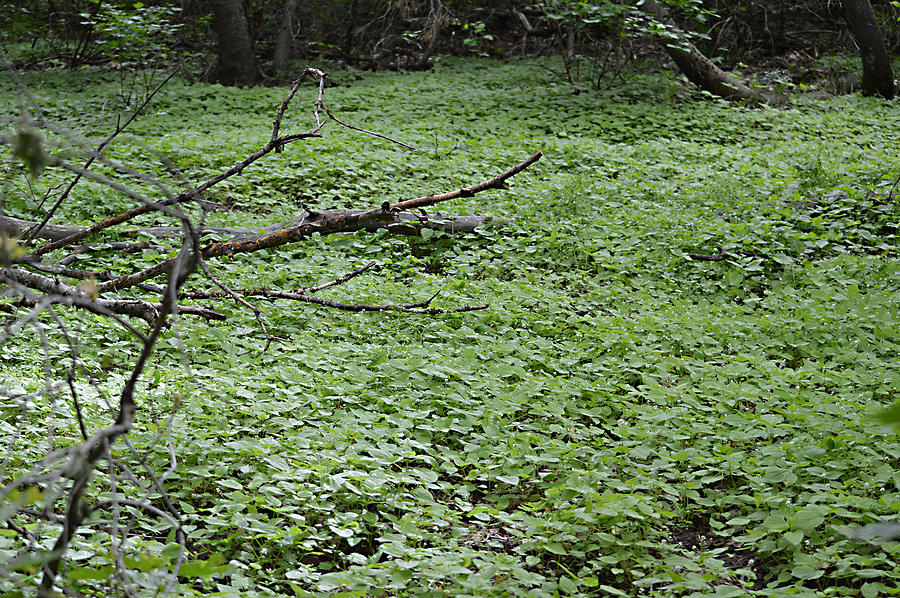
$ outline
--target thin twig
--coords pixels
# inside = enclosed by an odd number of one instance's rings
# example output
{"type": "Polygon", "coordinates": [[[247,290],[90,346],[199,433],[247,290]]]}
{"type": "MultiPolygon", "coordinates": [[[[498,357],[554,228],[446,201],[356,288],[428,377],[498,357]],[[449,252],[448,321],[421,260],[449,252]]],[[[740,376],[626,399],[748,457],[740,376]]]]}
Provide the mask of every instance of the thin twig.
{"type": "MultiPolygon", "coordinates": [[[[380,312],[393,311],[433,315],[449,313],[455,313],[487,309],[489,305],[485,304],[455,308],[432,308],[428,307],[437,294],[425,301],[403,304],[348,304],[309,295],[306,290],[293,292],[267,289],[232,289],[236,293],[250,297],[259,297],[271,300],[285,299],[315,304],[344,311],[359,312],[380,312]]],[[[225,296],[222,292],[194,292],[186,294],[193,298],[202,299],[219,299],[225,296]]]]}
{"type": "MultiPolygon", "coordinates": [[[[114,132],[98,145],[95,155],[91,156],[82,169],[87,170],[93,162],[97,154],[131,123],[150,102],[153,98],[171,79],[181,68],[180,65],[162,81],[147,97],[144,101],[131,115],[123,124],[118,124],[114,132]]],[[[33,240],[53,216],[63,202],[68,196],[71,191],[81,178],[81,174],[78,173],[59,197],[56,202],[50,209],[38,226],[27,232],[23,239],[26,242],[33,240]]]]}
{"type": "MultiPolygon", "coordinates": [[[[264,147],[227,170],[211,178],[190,190],[181,193],[169,199],[159,202],[151,202],[129,191],[114,187],[127,196],[139,201],[142,205],[122,213],[97,222],[86,228],[57,241],[46,244],[34,250],[31,255],[38,256],[78,242],[107,228],[123,223],[143,214],[196,199],[211,187],[241,172],[247,167],[272,151],[294,141],[321,136],[319,123],[315,128],[306,133],[294,134],[273,137],[264,147]]],[[[284,111],[280,108],[272,134],[277,134],[284,111]]],[[[51,164],[62,166],[65,162],[51,156],[51,164]]],[[[286,109],[286,102],[290,101],[296,91],[292,89],[282,106],[286,109]]],[[[87,171],[69,166],[68,169],[87,175],[87,171]]]]}
{"type": "Polygon", "coordinates": [[[401,201],[390,205],[390,209],[396,211],[414,209],[432,205],[460,197],[469,197],[488,189],[503,188],[507,179],[521,172],[540,159],[543,155],[542,151],[538,151],[523,162],[495,177],[472,186],[441,194],[427,196],[401,201]]]}
{"type": "Polygon", "coordinates": [[[268,349],[271,343],[272,339],[262,317],[261,311],[219,280],[218,278],[213,275],[205,261],[201,258],[198,263],[203,272],[213,283],[224,291],[236,301],[252,311],[266,338],[266,343],[262,352],[265,353],[268,349]]]}
{"type": "Polygon", "coordinates": [[[411,150],[418,151],[418,148],[392,138],[383,134],[372,131],[346,123],[335,117],[329,109],[323,105],[324,108],[329,118],[340,125],[349,129],[367,134],[379,138],[386,140],[411,150]]]}
{"type": "Polygon", "coordinates": [[[372,261],[358,269],[351,272],[329,282],[313,287],[306,289],[306,293],[313,293],[335,286],[342,284],[363,273],[378,262],[372,261]]]}

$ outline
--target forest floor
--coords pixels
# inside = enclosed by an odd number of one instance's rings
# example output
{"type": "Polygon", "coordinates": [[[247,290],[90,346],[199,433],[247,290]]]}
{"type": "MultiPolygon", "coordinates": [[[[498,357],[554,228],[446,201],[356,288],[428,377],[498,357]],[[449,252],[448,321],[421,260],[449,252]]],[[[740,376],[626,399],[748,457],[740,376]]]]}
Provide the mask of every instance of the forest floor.
{"type": "MultiPolygon", "coordinates": [[[[900,389],[900,259],[898,255],[900,118],[896,103],[846,94],[823,102],[798,97],[789,108],[750,108],[709,99],[666,74],[634,68],[607,90],[573,89],[546,63],[448,59],[421,74],[333,72],[324,98],[336,117],[420,148],[415,151],[328,123],[323,137],[287,147],[212,190],[206,198],[230,207],[205,216],[211,226],[266,226],[310,208],[363,207],[459,188],[489,178],[543,149],[543,159],[499,189],[440,206],[445,213],[493,215],[513,222],[472,235],[360,233],[321,238],[212,264],[216,275],[231,286],[290,290],[322,283],[375,260],[374,270],[320,294],[349,304],[421,301],[439,291],[435,307],[490,303],[483,311],[429,316],[393,313],[352,313],[284,301],[255,301],[274,339],[270,347],[250,310],[224,301],[212,305],[229,319],[214,323],[185,316],[163,338],[141,385],[135,431],[115,453],[138,472],[168,470],[167,428],[178,463],[164,487],[188,534],[188,566],[181,571],[180,595],[257,596],[557,596],[871,596],[899,594],[900,542],[858,538],[860,526],[895,519],[900,508],[900,441],[873,418],[900,389]]],[[[172,81],[109,150],[110,156],[167,177],[159,152],[192,181],[205,180],[265,144],[284,88],[233,89],[172,81]]],[[[47,344],[30,328],[6,344],[0,354],[0,438],[5,449],[4,483],[46,453],[79,439],[67,399],[22,404],[16,397],[43,389],[45,376],[65,378],[67,346],[50,330],[47,344]]],[[[117,113],[136,102],[130,81],[121,72],[34,72],[21,78],[49,119],[94,142],[112,131],[117,113]]],[[[139,350],[121,330],[93,316],[66,314],[90,369],[76,382],[91,430],[110,422],[110,406],[139,350]]],[[[165,522],[142,515],[131,532],[133,583],[151,591],[174,562],[173,535],[165,522]]],[[[98,531],[77,536],[65,577],[78,592],[101,592],[110,574],[109,537],[98,531]]],[[[82,182],[61,222],[84,223],[129,206],[102,186],[82,182]]],[[[34,219],[37,206],[12,182],[2,198],[6,214],[34,219]]],[[[304,111],[290,111],[282,130],[307,131],[316,90],[303,88],[304,111]]],[[[21,538],[0,531],[0,562],[13,556],[21,538]]],[[[12,84],[3,82],[0,104],[16,104],[12,84]]],[[[48,171],[36,194],[64,180],[48,171]]],[[[209,282],[197,275],[189,287],[206,290],[209,282]]],[[[113,253],[100,266],[118,268],[113,253]]]]}

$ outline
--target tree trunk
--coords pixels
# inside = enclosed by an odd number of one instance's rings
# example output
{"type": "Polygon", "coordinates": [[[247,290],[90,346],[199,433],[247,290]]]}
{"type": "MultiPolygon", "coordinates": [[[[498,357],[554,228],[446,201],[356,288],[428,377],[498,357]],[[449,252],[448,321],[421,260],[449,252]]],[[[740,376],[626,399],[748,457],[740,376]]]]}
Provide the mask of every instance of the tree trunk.
{"type": "Polygon", "coordinates": [[[273,59],[273,67],[276,73],[286,73],[288,70],[288,63],[291,57],[293,45],[294,29],[296,16],[297,0],[284,0],[282,9],[281,21],[277,35],[276,44],[273,59]]]}
{"type": "Polygon", "coordinates": [[[358,0],[350,0],[348,15],[343,45],[343,54],[344,60],[349,66],[354,60],[353,47],[354,37],[353,33],[356,26],[358,11],[358,0]]]}
{"type": "MultiPolygon", "coordinates": [[[[779,103],[785,100],[780,96],[751,88],[722,70],[714,64],[692,44],[685,42],[677,46],[666,42],[665,49],[671,58],[690,81],[702,89],[723,98],[745,100],[756,103],[779,103]]],[[[665,9],[652,0],[643,0],[640,8],[658,21],[672,27],[677,27],[671,20],[665,9]]]]}
{"type": "Polygon", "coordinates": [[[218,37],[218,62],[212,77],[213,81],[229,86],[247,86],[255,84],[258,78],[258,72],[252,49],[248,25],[241,0],[212,0],[213,25],[218,37]]]}
{"type": "Polygon", "coordinates": [[[843,5],[851,33],[859,49],[862,61],[863,72],[862,79],[862,90],[864,95],[879,95],[889,100],[895,95],[895,89],[890,61],[882,34],[876,19],[873,9],[869,0],[844,0],[843,5]]]}

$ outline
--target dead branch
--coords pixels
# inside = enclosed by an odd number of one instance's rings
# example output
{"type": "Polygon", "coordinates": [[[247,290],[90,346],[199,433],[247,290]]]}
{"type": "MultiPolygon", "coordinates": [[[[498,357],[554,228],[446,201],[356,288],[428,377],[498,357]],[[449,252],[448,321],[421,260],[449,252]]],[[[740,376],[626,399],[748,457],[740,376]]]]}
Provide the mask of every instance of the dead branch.
{"type": "MultiPolygon", "coordinates": [[[[171,72],[145,99],[137,109],[122,123],[117,124],[115,131],[99,144],[95,153],[88,160],[84,167],[85,170],[89,168],[97,155],[139,115],[155,96],[172,78],[180,69],[180,67],[171,72]]],[[[40,232],[48,223],[81,178],[81,174],[77,174],[57,199],[56,203],[50,208],[42,221],[38,224],[30,229],[23,237],[23,241],[29,241],[37,237],[40,232]]]]}
{"type": "MultiPolygon", "coordinates": [[[[419,235],[422,227],[442,231],[448,234],[473,233],[479,227],[485,225],[504,226],[509,224],[511,220],[482,216],[456,216],[443,214],[439,212],[425,215],[404,211],[389,214],[391,219],[367,224],[365,230],[373,232],[382,228],[394,233],[408,235],[419,235]]],[[[208,233],[238,238],[255,236],[261,232],[272,232],[295,226],[303,218],[256,228],[240,228],[205,226],[199,228],[201,233],[208,233]]],[[[176,237],[182,232],[179,227],[153,226],[117,231],[117,236],[127,238],[146,235],[158,238],[176,237]]],[[[41,229],[37,236],[46,240],[57,241],[86,231],[89,227],[82,225],[58,225],[48,224],[41,229]]],[[[22,233],[39,223],[10,217],[0,214],[0,234],[4,234],[8,237],[19,237],[22,233]]],[[[96,250],[113,249],[127,250],[128,244],[117,245],[112,242],[103,242],[98,244],[85,244],[72,249],[72,253],[83,253],[96,250]]],[[[333,209],[315,211],[327,218],[332,217],[359,215],[369,210],[359,209],[333,209]]],[[[156,248],[167,251],[172,248],[147,246],[140,249],[156,248]]]]}
{"type": "Polygon", "coordinates": [[[400,141],[394,139],[385,135],[346,123],[337,118],[328,108],[323,105],[325,111],[329,118],[345,128],[370,135],[376,137],[387,140],[411,150],[417,151],[417,148],[400,141]]]}
{"type": "MultiPolygon", "coordinates": [[[[507,179],[517,174],[538,160],[543,155],[540,151],[515,167],[493,178],[466,188],[438,195],[431,195],[401,202],[391,205],[386,203],[379,208],[359,211],[340,210],[324,211],[309,211],[293,226],[243,238],[211,243],[203,248],[201,255],[205,260],[244,253],[255,252],[297,242],[317,233],[323,236],[336,233],[354,232],[359,230],[382,227],[393,221],[394,213],[402,208],[427,206],[459,197],[468,197],[492,188],[502,188],[507,179]]],[[[175,258],[171,258],[143,270],[97,284],[99,293],[127,288],[154,278],[166,272],[175,258]]]]}
{"type": "Polygon", "coordinates": [[[267,351],[271,343],[272,339],[264,322],[261,311],[256,307],[248,302],[237,293],[218,279],[210,270],[205,261],[201,259],[199,264],[203,272],[207,277],[211,281],[240,304],[246,307],[252,311],[261,329],[266,337],[266,343],[263,352],[267,351]]]}
{"type": "Polygon", "coordinates": [[[401,201],[391,205],[390,208],[397,211],[421,208],[460,197],[470,197],[482,191],[489,189],[504,189],[506,180],[519,173],[527,168],[542,157],[542,151],[538,151],[526,160],[516,166],[493,178],[475,185],[454,191],[436,195],[432,195],[401,201]]]}
{"type": "Polygon", "coordinates": [[[150,243],[146,242],[112,242],[101,244],[93,244],[83,245],[73,248],[68,255],[58,261],[61,266],[65,266],[76,260],[78,255],[100,251],[109,250],[125,253],[137,252],[147,250],[152,250],[164,252],[170,251],[173,248],[150,243]]]}
{"type": "MultiPolygon", "coordinates": [[[[325,74],[316,69],[307,69],[295,82],[278,109],[269,141],[264,147],[224,172],[181,194],[169,195],[162,201],[151,201],[107,177],[82,168],[75,167],[54,156],[47,158],[51,165],[71,170],[79,178],[88,178],[110,187],[138,202],[140,206],[85,227],[34,223],[0,215],[0,230],[10,236],[29,230],[53,240],[16,260],[17,267],[6,269],[5,280],[44,294],[64,298],[68,304],[91,310],[140,318],[151,324],[157,322],[161,304],[140,300],[104,299],[102,294],[142,285],[146,289],[159,290],[147,282],[170,272],[178,257],[168,258],[140,271],[118,276],[105,272],[68,268],[74,256],[104,246],[92,244],[78,246],[57,265],[45,264],[42,260],[49,252],[80,241],[114,225],[121,224],[151,210],[159,210],[179,218],[180,212],[171,212],[172,208],[185,201],[194,200],[213,185],[236,174],[271,151],[280,149],[290,141],[319,136],[324,123],[318,116],[321,111],[344,126],[328,109],[323,100],[325,74]],[[306,134],[280,135],[280,126],[287,108],[299,89],[302,82],[312,76],[318,79],[315,119],[315,127],[306,134]],[[70,277],[84,281],[75,288],[47,275],[70,277]]],[[[491,220],[477,217],[450,217],[402,212],[406,209],[422,208],[459,197],[470,197],[487,189],[506,188],[506,181],[539,160],[543,153],[537,152],[522,163],[490,179],[454,191],[402,201],[367,210],[308,210],[297,220],[254,230],[216,227],[199,227],[195,233],[229,234],[231,240],[211,242],[201,248],[197,256],[211,281],[219,280],[205,267],[205,260],[264,250],[303,240],[314,234],[324,235],[382,228],[405,234],[416,234],[424,227],[451,232],[474,231],[477,226],[491,220]]],[[[315,300],[296,292],[292,299],[343,309],[376,311],[425,309],[428,305],[411,304],[357,305],[315,300]]],[[[184,234],[181,227],[150,227],[127,232],[131,234],[147,233],[162,237],[184,234]]],[[[181,312],[211,319],[223,319],[222,314],[196,306],[185,306],[181,312]]],[[[119,243],[108,247],[123,250],[135,250],[153,245],[119,243]]],[[[131,169],[113,164],[95,152],[92,156],[119,170],[132,173],[131,169]]],[[[18,301],[23,305],[36,305],[37,297],[26,294],[18,301]]],[[[219,281],[217,285],[227,292],[228,287],[219,281]]],[[[259,321],[259,312],[251,308],[259,321]]],[[[152,246],[165,251],[164,246],[152,246]]]]}
{"type": "MultiPolygon", "coordinates": [[[[275,114],[271,136],[262,148],[220,173],[177,195],[159,180],[107,158],[101,151],[130,120],[95,150],[47,122],[35,124],[58,135],[78,155],[87,157],[83,167],[65,161],[58,153],[47,156],[47,166],[66,170],[75,176],[40,223],[0,215],[0,234],[3,240],[0,268],[0,309],[26,307],[28,311],[0,332],[0,346],[29,325],[44,339],[47,384],[34,396],[49,395],[54,409],[57,394],[68,386],[79,424],[80,443],[49,454],[24,474],[0,487],[0,500],[7,500],[12,491],[28,486],[39,487],[43,509],[31,518],[55,523],[61,528],[55,538],[15,522],[8,528],[21,537],[41,563],[38,597],[69,591],[60,582],[63,560],[72,538],[85,526],[108,525],[114,559],[124,569],[123,551],[134,520],[119,524],[120,509],[128,518],[142,512],[163,519],[173,527],[184,555],[184,535],[175,510],[166,497],[162,483],[176,465],[170,440],[171,470],[158,479],[146,464],[147,473],[139,475],[113,456],[112,446],[127,441],[139,406],[134,392],[159,338],[183,313],[220,321],[226,317],[208,307],[178,304],[182,299],[233,300],[253,312],[268,341],[272,340],[260,310],[247,299],[288,300],[355,312],[395,312],[433,315],[486,309],[487,305],[440,308],[431,307],[438,293],[423,301],[370,304],[334,301],[315,294],[343,284],[372,269],[371,263],[331,281],[310,288],[288,291],[272,289],[236,289],[216,276],[210,265],[213,259],[266,250],[307,239],[311,236],[385,228],[393,233],[416,234],[424,228],[449,232],[472,231],[492,219],[407,212],[459,197],[470,197],[485,190],[506,188],[506,181],[539,160],[541,152],[495,177],[458,190],[356,210],[304,210],[299,219],[258,229],[237,229],[199,226],[181,209],[182,203],[203,202],[202,193],[293,141],[319,137],[327,121],[404,145],[386,136],[345,123],[333,115],[324,102],[325,73],[307,68],[291,87],[275,114]],[[113,320],[134,335],[142,348],[118,397],[115,421],[92,433],[84,424],[76,384],[78,375],[90,377],[55,305],[74,307],[113,320]],[[67,226],[50,223],[77,182],[86,178],[105,186],[134,202],[134,208],[84,226],[67,226]],[[95,260],[93,254],[105,251],[134,252],[149,249],[167,253],[180,246],[179,252],[144,269],[121,275],[99,269],[72,267],[79,255],[78,266],[95,260]],[[285,114],[303,82],[311,79],[318,81],[313,127],[304,133],[283,133],[280,128],[285,114]],[[70,348],[65,383],[51,383],[48,323],[58,328],[70,348]],[[120,226],[152,211],[169,217],[179,226],[139,228],[123,232],[120,226]],[[92,498],[89,488],[102,460],[108,464],[112,499],[92,498]],[[147,242],[87,240],[100,232],[114,233],[127,237],[143,233],[171,240],[173,247],[147,242]],[[184,293],[181,288],[198,267],[218,290],[184,293]],[[143,195],[112,177],[121,175],[136,178],[153,186],[153,196],[143,195]],[[32,250],[20,256],[19,247],[6,240],[25,234],[32,250]],[[144,495],[138,500],[122,496],[120,486],[132,486],[144,495]],[[102,511],[112,513],[112,521],[87,520],[90,515],[102,511]],[[109,292],[130,290],[139,292],[129,298],[111,297],[109,292]],[[95,162],[111,169],[114,175],[105,175],[90,169],[95,162]],[[149,324],[143,332],[128,320],[138,318],[149,324]],[[202,238],[204,233],[231,237],[226,240],[202,238]],[[54,251],[69,248],[64,258],[54,251]],[[49,241],[35,247],[36,238],[49,241]]],[[[14,505],[15,513],[26,514],[27,505],[14,505]]],[[[11,137],[0,135],[0,144],[14,142],[11,137]]]]}
{"type": "Polygon", "coordinates": [[[280,124],[287,106],[301,84],[311,76],[323,78],[324,74],[317,69],[307,68],[295,82],[279,110],[274,121],[272,138],[264,147],[222,173],[211,178],[190,190],[181,193],[171,199],[151,205],[147,203],[115,216],[100,221],[79,232],[45,245],[36,249],[33,254],[37,256],[45,254],[68,245],[76,243],[105,229],[128,221],[142,214],[164,207],[198,199],[206,190],[240,172],[267,154],[292,142],[304,139],[321,136],[321,123],[306,133],[292,134],[279,136],[280,124]]]}
{"type": "MultiPolygon", "coordinates": [[[[152,325],[160,316],[161,304],[140,300],[112,300],[95,297],[95,289],[74,287],[63,283],[55,279],[28,271],[18,267],[11,267],[0,270],[0,281],[8,285],[17,284],[30,289],[39,291],[53,298],[53,302],[76,306],[99,315],[109,316],[113,314],[140,318],[152,325]]],[[[213,320],[226,320],[225,316],[212,310],[194,306],[185,306],[180,311],[187,314],[200,316],[213,320]]],[[[18,303],[24,306],[34,306],[40,304],[39,296],[25,295],[19,299],[18,303]]]]}
{"type": "MultiPolygon", "coordinates": [[[[470,305],[446,309],[429,307],[432,301],[437,297],[437,293],[425,301],[402,304],[353,304],[343,303],[310,295],[313,290],[287,291],[280,291],[268,289],[234,289],[233,292],[249,297],[258,297],[272,300],[283,299],[309,303],[345,311],[358,312],[375,312],[396,311],[400,312],[432,315],[467,312],[488,309],[488,304],[470,305]]],[[[209,292],[194,292],[186,293],[182,296],[198,299],[220,299],[229,295],[221,291],[211,291],[209,292]]]]}
{"type": "Polygon", "coordinates": [[[365,265],[347,274],[328,282],[305,290],[305,292],[312,293],[342,284],[360,275],[375,265],[376,261],[371,261],[365,265]]]}
{"type": "MultiPolygon", "coordinates": [[[[372,268],[377,263],[373,261],[351,272],[326,283],[294,291],[280,291],[268,289],[232,289],[225,287],[222,291],[188,292],[181,293],[180,298],[203,299],[210,300],[228,297],[258,297],[270,300],[284,299],[310,303],[341,310],[356,312],[373,312],[394,311],[434,315],[448,313],[458,313],[486,309],[488,305],[465,306],[451,309],[430,308],[430,304],[438,296],[439,291],[425,301],[402,304],[348,304],[313,296],[312,294],[322,290],[343,284],[372,268]]],[[[258,309],[247,304],[256,313],[258,309]]]]}

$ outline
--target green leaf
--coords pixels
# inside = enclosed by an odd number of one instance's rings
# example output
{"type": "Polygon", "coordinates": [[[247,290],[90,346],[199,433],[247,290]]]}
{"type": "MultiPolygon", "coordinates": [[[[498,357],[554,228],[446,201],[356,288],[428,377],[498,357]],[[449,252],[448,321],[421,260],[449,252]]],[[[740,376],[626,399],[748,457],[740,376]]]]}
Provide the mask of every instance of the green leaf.
{"type": "Polygon", "coordinates": [[[438,473],[431,470],[419,469],[415,470],[415,474],[426,483],[432,484],[438,481],[439,477],[438,473]]]}
{"type": "Polygon", "coordinates": [[[544,547],[547,551],[557,555],[564,555],[568,553],[565,548],[562,544],[554,542],[549,542],[544,547]]]}
{"type": "Polygon", "coordinates": [[[802,531],[808,534],[824,522],[825,517],[828,512],[828,508],[820,505],[811,505],[802,509],[793,515],[792,519],[794,528],[802,531]]]}
{"type": "Polygon", "coordinates": [[[882,423],[900,426],[900,400],[897,400],[887,408],[881,411],[876,414],[876,420],[882,423]]]}
{"type": "Polygon", "coordinates": [[[741,587],[730,585],[720,585],[715,588],[715,597],[728,598],[733,598],[742,597],[747,595],[747,590],[741,587]]]}
{"type": "Polygon", "coordinates": [[[83,567],[71,568],[67,571],[66,576],[67,578],[75,581],[92,580],[103,580],[108,579],[114,574],[114,568],[110,565],[99,567],[98,568],[88,567],[83,567]]]}
{"type": "Polygon", "coordinates": [[[217,553],[213,555],[208,559],[202,560],[194,560],[183,563],[178,573],[179,577],[209,579],[215,576],[229,572],[231,568],[228,564],[223,564],[224,559],[222,555],[217,553]]]}
{"type": "Polygon", "coordinates": [[[607,594],[615,596],[629,596],[629,594],[621,589],[617,588],[605,584],[601,584],[596,587],[607,594]]]}
{"type": "Polygon", "coordinates": [[[576,581],[566,576],[564,576],[559,579],[559,585],[561,589],[565,592],[569,594],[573,594],[578,592],[578,585],[576,581]]]}
{"type": "Polygon", "coordinates": [[[820,568],[815,568],[806,564],[802,564],[794,567],[791,571],[791,575],[796,578],[804,580],[812,580],[817,579],[824,574],[824,570],[820,568]]]}
{"type": "Polygon", "coordinates": [[[736,270],[732,270],[728,272],[726,279],[728,285],[733,286],[737,286],[741,284],[744,280],[744,274],[740,271],[736,270]]]}

